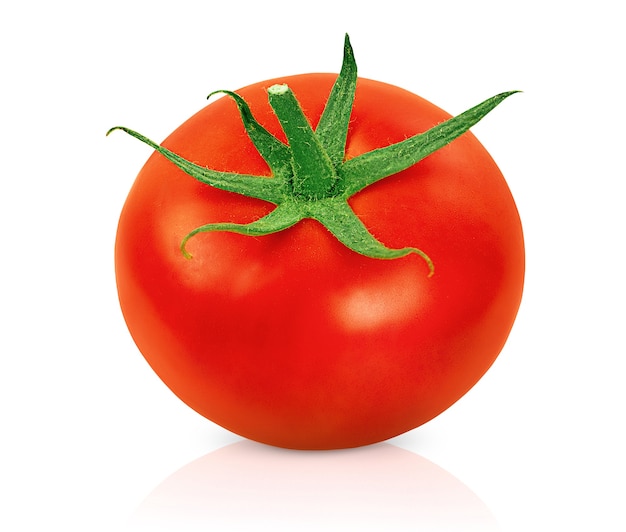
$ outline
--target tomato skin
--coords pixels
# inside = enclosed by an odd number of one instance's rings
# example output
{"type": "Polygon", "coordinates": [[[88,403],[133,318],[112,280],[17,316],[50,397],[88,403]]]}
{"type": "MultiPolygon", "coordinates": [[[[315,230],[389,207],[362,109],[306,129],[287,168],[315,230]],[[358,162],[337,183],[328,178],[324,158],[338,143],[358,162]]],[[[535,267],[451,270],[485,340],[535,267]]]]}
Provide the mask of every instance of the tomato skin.
{"type": "MultiPolygon", "coordinates": [[[[519,216],[508,186],[493,159],[470,132],[408,169],[378,182],[350,198],[349,203],[374,236],[390,247],[417,246],[428,254],[436,267],[432,278],[424,261],[415,255],[393,260],[372,260],[347,249],[316,221],[306,219],[287,231],[256,238],[230,233],[201,233],[192,238],[186,247],[194,257],[186,260],[179,247],[187,232],[209,222],[247,223],[272,211],[274,205],[203,185],[154,153],[139,173],[123,208],[118,228],[115,255],[117,285],[123,314],[136,344],[155,372],[178,397],[205,417],[242,436],[276,446],[301,449],[351,448],[384,440],[422,425],[452,405],[482,377],[501,351],[511,329],[521,300],[524,275],[524,244],[519,216]]],[[[414,94],[384,83],[359,78],[346,151],[347,158],[405,139],[451,116],[414,94]]],[[[269,169],[245,133],[235,104],[223,97],[201,110],[170,135],[162,145],[191,161],[218,170],[269,176],[269,169]]],[[[262,82],[236,91],[247,100],[257,120],[282,141],[285,137],[267,101],[266,89],[277,82],[289,84],[314,127],[318,121],[336,75],[309,74],[262,82]]]]}

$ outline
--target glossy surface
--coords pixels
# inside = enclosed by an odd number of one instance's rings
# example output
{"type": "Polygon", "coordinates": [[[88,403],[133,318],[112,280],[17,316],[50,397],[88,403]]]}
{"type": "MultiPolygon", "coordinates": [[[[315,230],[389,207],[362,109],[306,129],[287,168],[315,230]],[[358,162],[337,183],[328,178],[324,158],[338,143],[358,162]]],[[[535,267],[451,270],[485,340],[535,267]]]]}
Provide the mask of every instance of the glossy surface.
{"type": "MultiPolygon", "coordinates": [[[[122,311],[135,342],[156,373],[190,407],[231,431],[257,441],[290,448],[321,449],[358,446],[384,440],[427,422],[463,396],[492,364],[506,341],[521,300],[524,271],[524,248],[520,220],[508,187],[495,163],[473,135],[466,134],[413,167],[373,185],[349,200],[354,210],[377,238],[391,247],[418,246],[434,260],[435,274],[429,279],[427,265],[417,256],[387,261],[365,258],[343,247],[319,223],[307,220],[282,233],[255,238],[227,233],[199,234],[187,246],[194,259],[185,260],[178,246],[189,230],[209,222],[249,222],[272,210],[272,205],[201,185],[155,153],[140,172],[122,211],[116,243],[116,275],[122,311]]],[[[382,83],[359,80],[347,146],[348,158],[426,130],[450,116],[412,93],[382,83]]],[[[219,170],[261,174],[268,169],[245,134],[235,104],[225,97],[209,105],[176,130],[163,144],[188,160],[219,170]]],[[[319,118],[335,75],[316,74],[275,79],[239,90],[259,121],[279,138],[284,138],[267,102],[266,88],[277,82],[288,82],[314,126],[319,118]]]]}

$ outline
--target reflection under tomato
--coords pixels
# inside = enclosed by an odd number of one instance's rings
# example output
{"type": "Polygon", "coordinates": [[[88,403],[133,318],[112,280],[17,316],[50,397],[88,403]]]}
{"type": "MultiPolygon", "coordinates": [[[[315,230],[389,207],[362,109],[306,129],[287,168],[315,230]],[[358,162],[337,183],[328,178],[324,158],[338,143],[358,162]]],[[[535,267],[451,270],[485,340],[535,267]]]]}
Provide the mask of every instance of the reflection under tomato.
{"type": "Polygon", "coordinates": [[[137,510],[131,521],[131,530],[175,530],[179,532],[215,530],[259,530],[320,531],[373,530],[468,531],[477,530],[489,532],[499,530],[493,517],[482,501],[468,488],[452,475],[418,455],[390,444],[381,444],[349,450],[317,452],[290,451],[266,446],[249,441],[240,441],[208,454],[188,464],[170,476],[151,493],[137,510]]]}

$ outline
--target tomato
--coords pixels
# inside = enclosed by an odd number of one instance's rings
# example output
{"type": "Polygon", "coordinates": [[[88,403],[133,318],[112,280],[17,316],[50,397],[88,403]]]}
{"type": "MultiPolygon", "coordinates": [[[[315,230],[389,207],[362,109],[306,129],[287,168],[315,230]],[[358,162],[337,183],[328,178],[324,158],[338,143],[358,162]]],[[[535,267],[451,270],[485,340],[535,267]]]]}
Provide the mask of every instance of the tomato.
{"type": "MultiPolygon", "coordinates": [[[[139,173],[121,212],[115,248],[115,268],[120,304],[133,340],[154,371],[182,401],[210,420],[243,437],[273,445],[297,449],[325,449],[354,447],[381,441],[418,427],[450,407],[482,377],[504,347],[520,304],[524,275],[524,247],[521,223],[512,195],[493,158],[469,131],[412,165],[350,195],[346,203],[372,236],[390,248],[420,247],[391,259],[375,258],[351,249],[315,217],[303,217],[279,231],[258,235],[219,230],[189,232],[208,223],[250,224],[277,209],[273,202],[210,186],[191,177],[160,152],[154,152],[139,173]]],[[[212,102],[178,128],[161,145],[189,162],[214,170],[274,179],[272,171],[243,123],[236,95],[245,100],[255,120],[286,146],[285,127],[268,101],[268,87],[289,86],[313,130],[317,128],[337,75],[304,74],[256,83],[212,102]]],[[[406,90],[381,82],[357,78],[342,163],[424,132],[452,118],[445,111],[406,90]]],[[[316,195],[315,199],[330,197],[328,186],[316,195]]]]}

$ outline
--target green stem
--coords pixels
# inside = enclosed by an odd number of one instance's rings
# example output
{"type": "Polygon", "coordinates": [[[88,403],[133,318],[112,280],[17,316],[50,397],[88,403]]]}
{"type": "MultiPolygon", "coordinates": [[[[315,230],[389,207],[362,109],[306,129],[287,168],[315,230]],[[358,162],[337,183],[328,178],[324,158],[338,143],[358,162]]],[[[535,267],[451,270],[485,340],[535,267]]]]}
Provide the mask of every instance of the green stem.
{"type": "Polygon", "coordinates": [[[319,141],[294,94],[287,85],[274,85],[268,89],[269,102],[279,120],[291,148],[293,172],[292,183],[294,196],[306,200],[316,200],[329,196],[337,180],[337,175],[331,160],[319,141]]]}

